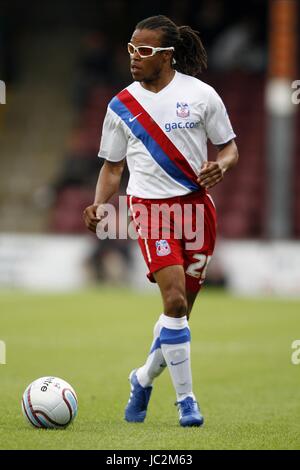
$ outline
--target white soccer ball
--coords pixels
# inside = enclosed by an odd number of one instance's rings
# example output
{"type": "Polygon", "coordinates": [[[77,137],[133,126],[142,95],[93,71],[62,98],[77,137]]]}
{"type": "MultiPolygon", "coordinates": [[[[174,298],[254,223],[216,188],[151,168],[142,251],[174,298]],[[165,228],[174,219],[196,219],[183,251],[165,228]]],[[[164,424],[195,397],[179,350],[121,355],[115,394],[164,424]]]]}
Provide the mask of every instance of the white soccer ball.
{"type": "Polygon", "coordinates": [[[78,405],[76,393],[70,384],[60,378],[54,377],[42,377],[31,383],[26,389],[22,398],[22,411],[27,421],[33,426],[39,428],[50,428],[55,429],[64,428],[70,424],[77,415],[78,405]]]}

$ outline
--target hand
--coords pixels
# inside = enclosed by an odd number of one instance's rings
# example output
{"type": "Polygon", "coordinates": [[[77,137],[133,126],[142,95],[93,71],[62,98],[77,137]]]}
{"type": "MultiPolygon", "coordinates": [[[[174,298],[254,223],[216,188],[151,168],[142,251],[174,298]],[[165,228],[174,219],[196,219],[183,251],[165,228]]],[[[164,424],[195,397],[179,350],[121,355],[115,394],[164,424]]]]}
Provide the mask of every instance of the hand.
{"type": "Polygon", "coordinates": [[[86,227],[93,232],[96,233],[97,224],[98,224],[100,220],[97,215],[97,213],[98,205],[91,205],[86,208],[83,213],[83,217],[86,227]]]}
{"type": "Polygon", "coordinates": [[[223,176],[225,171],[221,166],[219,162],[215,162],[209,161],[203,163],[202,168],[197,179],[197,181],[200,185],[206,189],[208,189],[212,187],[218,183],[223,179],[223,176]]]}

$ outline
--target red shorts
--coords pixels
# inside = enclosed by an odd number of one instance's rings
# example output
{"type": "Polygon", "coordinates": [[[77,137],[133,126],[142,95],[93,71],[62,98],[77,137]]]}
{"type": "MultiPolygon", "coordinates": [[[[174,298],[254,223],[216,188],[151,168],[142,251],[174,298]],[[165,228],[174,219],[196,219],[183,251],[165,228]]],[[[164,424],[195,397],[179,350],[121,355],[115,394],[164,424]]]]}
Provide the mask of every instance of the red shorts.
{"type": "Polygon", "coordinates": [[[149,270],[148,277],[151,282],[155,282],[153,274],[162,268],[173,265],[182,265],[185,271],[186,285],[186,291],[198,292],[205,279],[206,269],[214,250],[216,235],[216,210],[210,196],[202,191],[198,191],[184,196],[179,196],[166,199],[143,199],[128,195],[128,204],[130,209],[133,226],[138,233],[138,241],[149,270]]]}

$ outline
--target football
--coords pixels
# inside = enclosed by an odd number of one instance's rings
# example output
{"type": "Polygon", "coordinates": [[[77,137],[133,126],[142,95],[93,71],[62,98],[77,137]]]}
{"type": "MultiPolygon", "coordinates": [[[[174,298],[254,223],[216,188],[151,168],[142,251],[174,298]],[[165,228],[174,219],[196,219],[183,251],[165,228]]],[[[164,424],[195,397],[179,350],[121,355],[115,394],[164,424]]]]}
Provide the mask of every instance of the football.
{"type": "Polygon", "coordinates": [[[54,377],[43,377],[36,380],[29,385],[23,393],[22,402],[22,410],[26,420],[33,426],[37,428],[57,429],[66,427],[73,421],[77,414],[78,404],[76,393],[70,384],[60,378],[54,377]]]}

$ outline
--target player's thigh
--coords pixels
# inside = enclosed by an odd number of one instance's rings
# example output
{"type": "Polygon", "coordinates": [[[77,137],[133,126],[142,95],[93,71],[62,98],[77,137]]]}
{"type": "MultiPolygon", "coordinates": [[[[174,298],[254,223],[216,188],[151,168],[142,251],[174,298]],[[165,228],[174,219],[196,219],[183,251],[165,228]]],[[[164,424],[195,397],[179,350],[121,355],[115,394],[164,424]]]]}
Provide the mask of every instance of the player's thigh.
{"type": "Polygon", "coordinates": [[[185,282],[185,275],[184,266],[181,264],[177,265],[167,266],[153,273],[153,276],[160,289],[163,301],[165,314],[176,317],[178,317],[186,315],[187,309],[187,304],[185,282]]]}
{"type": "Polygon", "coordinates": [[[184,257],[184,263],[186,286],[186,291],[197,294],[200,290],[205,280],[206,276],[207,268],[212,256],[209,252],[203,251],[201,252],[191,252],[189,253],[185,252],[184,257]]]}
{"type": "Polygon", "coordinates": [[[163,296],[171,290],[176,290],[185,295],[185,274],[183,265],[175,265],[167,266],[153,273],[153,275],[158,285],[163,296]]]}
{"type": "Polygon", "coordinates": [[[198,295],[199,291],[200,290],[195,291],[191,291],[187,290],[186,292],[187,306],[187,317],[189,320],[193,307],[193,306],[198,295]]]}
{"type": "MultiPolygon", "coordinates": [[[[209,262],[210,262],[215,247],[216,235],[216,213],[214,205],[211,199],[207,195],[204,199],[204,217],[202,220],[202,225],[196,231],[197,235],[194,239],[189,241],[189,245],[185,239],[183,251],[184,264],[186,280],[186,291],[193,293],[198,293],[205,279],[209,262]],[[199,236],[199,234],[204,236],[199,236]]],[[[195,222],[195,218],[193,215],[193,225],[195,222]]],[[[192,303],[192,293],[190,296],[192,303]]]]}

